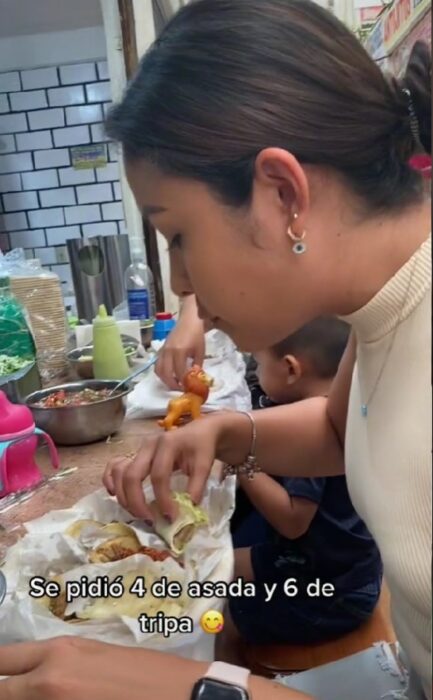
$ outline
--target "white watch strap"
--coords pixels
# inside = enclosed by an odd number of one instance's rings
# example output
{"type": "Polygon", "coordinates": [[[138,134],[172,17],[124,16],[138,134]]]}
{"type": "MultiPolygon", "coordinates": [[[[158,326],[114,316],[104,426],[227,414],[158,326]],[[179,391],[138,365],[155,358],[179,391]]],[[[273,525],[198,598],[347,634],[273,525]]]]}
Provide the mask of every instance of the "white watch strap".
{"type": "Polygon", "coordinates": [[[250,672],[248,669],[222,662],[212,662],[204,678],[208,678],[239,687],[248,692],[248,683],[250,672]]]}

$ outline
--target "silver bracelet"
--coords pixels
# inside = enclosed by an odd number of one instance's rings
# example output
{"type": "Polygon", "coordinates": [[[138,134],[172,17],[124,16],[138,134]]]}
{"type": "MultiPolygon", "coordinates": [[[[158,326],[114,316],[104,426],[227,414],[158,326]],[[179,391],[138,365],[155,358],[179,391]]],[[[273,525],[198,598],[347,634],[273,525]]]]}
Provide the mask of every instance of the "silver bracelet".
{"type": "Polygon", "coordinates": [[[249,418],[252,426],[252,437],[251,446],[246,460],[240,465],[224,465],[223,472],[224,477],[236,475],[237,476],[246,476],[249,480],[253,479],[255,474],[261,471],[261,469],[258,464],[255,454],[256,450],[257,433],[256,424],[253,416],[251,413],[244,411],[238,411],[238,413],[245,415],[249,418]]]}

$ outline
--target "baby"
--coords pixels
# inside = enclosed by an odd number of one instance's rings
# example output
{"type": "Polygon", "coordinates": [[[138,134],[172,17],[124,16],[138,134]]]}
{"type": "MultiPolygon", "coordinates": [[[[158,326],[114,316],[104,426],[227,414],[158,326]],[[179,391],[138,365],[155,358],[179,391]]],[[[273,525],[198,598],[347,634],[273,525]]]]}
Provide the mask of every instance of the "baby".
{"type": "MultiPolygon", "coordinates": [[[[344,475],[324,478],[275,478],[259,472],[252,481],[242,476],[238,483],[254,509],[234,537],[235,547],[242,539],[245,546],[235,549],[235,575],[256,583],[257,596],[253,598],[233,598],[229,600],[229,614],[224,634],[218,641],[218,659],[240,661],[236,652],[239,639],[256,644],[305,644],[319,642],[346,634],[360,625],[374,610],[380,594],[382,574],[380,555],[370,534],[351,504],[344,475]],[[277,584],[271,599],[266,601],[265,583],[269,592],[277,584]],[[328,595],[323,594],[323,584],[332,584],[325,589],[328,595]],[[256,526],[259,519],[262,525],[261,529],[256,526]]],[[[256,354],[258,381],[272,404],[284,404],[328,394],[348,339],[349,327],[337,318],[319,318],[270,349],[256,354]]]]}

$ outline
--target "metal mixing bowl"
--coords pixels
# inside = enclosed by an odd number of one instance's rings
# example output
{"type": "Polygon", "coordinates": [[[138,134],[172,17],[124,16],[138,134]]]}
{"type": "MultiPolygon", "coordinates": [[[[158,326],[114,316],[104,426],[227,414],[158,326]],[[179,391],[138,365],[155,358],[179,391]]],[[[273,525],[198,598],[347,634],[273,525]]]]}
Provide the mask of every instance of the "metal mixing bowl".
{"type": "Polygon", "coordinates": [[[132,387],[125,387],[112,397],[104,398],[97,402],[80,406],[74,406],[50,408],[44,408],[34,405],[57,391],[78,392],[88,388],[96,390],[101,389],[113,389],[119,381],[105,380],[89,380],[61,385],[33,393],[26,398],[25,403],[31,409],[36,425],[49,434],[57,445],[65,446],[82,445],[96,442],[116,433],[122,425],[126,410],[125,397],[132,387]]]}
{"type": "MultiPolygon", "coordinates": [[[[93,364],[93,345],[90,344],[83,347],[77,348],[71,351],[67,354],[67,358],[78,378],[85,379],[94,379],[93,364]]],[[[133,366],[133,360],[137,357],[139,342],[131,336],[121,335],[122,343],[129,366],[133,366]]]]}

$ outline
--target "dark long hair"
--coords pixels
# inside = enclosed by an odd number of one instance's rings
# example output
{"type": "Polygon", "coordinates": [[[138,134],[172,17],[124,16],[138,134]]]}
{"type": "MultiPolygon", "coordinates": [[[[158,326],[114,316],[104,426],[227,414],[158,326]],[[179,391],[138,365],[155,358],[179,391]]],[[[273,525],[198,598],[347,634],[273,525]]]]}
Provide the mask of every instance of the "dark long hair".
{"type": "MultiPolygon", "coordinates": [[[[107,134],[122,144],[126,159],[146,158],[168,174],[190,177],[205,182],[229,205],[246,205],[251,195],[255,162],[258,153],[266,147],[280,147],[293,153],[301,163],[327,166],[342,175],[370,210],[398,208],[417,200],[422,190],[421,179],[407,164],[416,147],[411,130],[407,98],[396,81],[388,81],[353,34],[330,13],[309,0],[197,0],[182,8],[169,23],[142,60],[138,71],[120,104],[113,108],[107,119],[107,134]]],[[[415,106],[421,110],[422,139],[431,115],[430,99],[420,99],[421,92],[430,95],[429,82],[418,72],[418,78],[410,83],[415,106]]]]}

